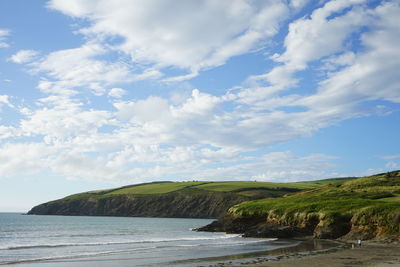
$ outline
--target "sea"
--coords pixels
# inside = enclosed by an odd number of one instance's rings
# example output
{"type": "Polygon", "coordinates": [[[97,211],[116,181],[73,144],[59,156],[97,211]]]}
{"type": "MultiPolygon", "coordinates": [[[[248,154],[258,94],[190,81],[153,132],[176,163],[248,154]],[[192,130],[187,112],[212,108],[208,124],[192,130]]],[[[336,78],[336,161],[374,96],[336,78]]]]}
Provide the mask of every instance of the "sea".
{"type": "Polygon", "coordinates": [[[16,213],[0,213],[0,265],[37,266],[177,266],[208,266],[218,262],[235,260],[233,256],[230,260],[229,255],[240,255],[285,247],[296,246],[296,242],[278,241],[274,239],[268,239],[244,238],[239,235],[233,234],[202,232],[192,231],[213,221],[208,219],[150,218],[123,217],[65,216],[53,216],[27,215],[16,213]]]}

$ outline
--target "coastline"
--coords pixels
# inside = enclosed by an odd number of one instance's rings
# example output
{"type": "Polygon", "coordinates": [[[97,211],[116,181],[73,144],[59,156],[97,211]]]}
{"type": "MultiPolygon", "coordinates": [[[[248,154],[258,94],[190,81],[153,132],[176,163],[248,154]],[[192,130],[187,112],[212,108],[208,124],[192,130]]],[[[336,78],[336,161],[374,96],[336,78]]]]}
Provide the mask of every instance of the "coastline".
{"type": "Polygon", "coordinates": [[[285,257],[295,257],[300,255],[304,255],[318,253],[325,253],[332,250],[337,250],[349,245],[347,243],[335,240],[319,239],[313,239],[309,237],[303,237],[305,238],[283,239],[278,239],[274,240],[269,243],[270,246],[276,246],[272,249],[253,252],[227,255],[223,256],[182,260],[172,262],[167,266],[193,266],[200,267],[235,266],[252,266],[256,263],[258,264],[270,261],[277,261],[285,257]]]}
{"type": "Polygon", "coordinates": [[[329,267],[350,266],[372,266],[377,267],[400,266],[400,242],[364,241],[361,247],[355,246],[353,249],[351,245],[356,243],[354,240],[353,242],[343,243],[343,246],[339,246],[335,248],[324,250],[320,250],[283,254],[271,257],[271,256],[256,257],[247,259],[237,263],[220,263],[211,266],[222,266],[237,267],[235,266],[260,267],[266,266],[277,267],[293,266],[300,267],[316,267],[325,266],[329,267]]]}

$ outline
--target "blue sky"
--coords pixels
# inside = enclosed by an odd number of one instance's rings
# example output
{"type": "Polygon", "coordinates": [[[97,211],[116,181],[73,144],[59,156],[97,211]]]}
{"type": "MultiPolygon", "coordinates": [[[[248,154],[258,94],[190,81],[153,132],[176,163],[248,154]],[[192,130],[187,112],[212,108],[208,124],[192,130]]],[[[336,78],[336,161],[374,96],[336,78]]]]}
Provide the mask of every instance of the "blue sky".
{"type": "Polygon", "coordinates": [[[31,1],[3,0],[0,6],[0,211],[26,211],[34,205],[78,192],[158,180],[251,180],[285,182],[344,176],[358,176],[400,169],[400,145],[398,139],[400,128],[400,1],[335,0],[331,1],[281,0],[188,1],[74,0],[31,1]]]}

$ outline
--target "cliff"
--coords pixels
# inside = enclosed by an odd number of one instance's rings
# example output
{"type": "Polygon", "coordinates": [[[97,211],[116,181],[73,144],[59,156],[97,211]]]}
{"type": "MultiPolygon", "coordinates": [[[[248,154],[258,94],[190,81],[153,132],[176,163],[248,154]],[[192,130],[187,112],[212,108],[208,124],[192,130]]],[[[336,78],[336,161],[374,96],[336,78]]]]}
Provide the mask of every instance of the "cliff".
{"type": "Polygon", "coordinates": [[[143,196],[127,195],[117,195],[110,197],[96,199],[92,198],[67,199],[50,202],[35,207],[27,214],[64,215],[95,216],[123,216],[146,217],[170,217],[193,218],[215,218],[230,207],[241,202],[250,199],[239,195],[228,193],[197,192],[193,194],[185,194],[185,192],[174,192],[172,193],[143,196]]]}
{"type": "Polygon", "coordinates": [[[279,197],[285,194],[295,192],[307,188],[316,187],[315,183],[282,184],[274,183],[250,182],[156,182],[158,183],[141,184],[106,190],[87,192],[69,196],[64,198],[39,205],[31,209],[27,214],[48,215],[100,216],[167,217],[196,218],[216,218],[234,205],[245,201],[269,197],[279,197]]]}
{"type": "Polygon", "coordinates": [[[312,235],[316,238],[334,238],[349,239],[400,240],[400,170],[376,175],[355,179],[336,184],[327,185],[313,189],[288,195],[284,197],[275,199],[267,199],[244,202],[230,208],[227,213],[218,220],[209,225],[199,229],[205,231],[224,231],[230,233],[240,233],[246,236],[259,237],[283,237],[288,238],[298,236],[312,235]]]}

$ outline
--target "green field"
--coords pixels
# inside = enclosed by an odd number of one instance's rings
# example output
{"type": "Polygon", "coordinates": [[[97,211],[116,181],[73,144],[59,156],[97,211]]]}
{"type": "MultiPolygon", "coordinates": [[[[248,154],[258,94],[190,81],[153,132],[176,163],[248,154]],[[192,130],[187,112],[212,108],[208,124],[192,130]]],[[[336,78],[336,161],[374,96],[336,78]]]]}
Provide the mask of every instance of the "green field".
{"type": "Polygon", "coordinates": [[[162,194],[176,191],[181,190],[185,188],[193,187],[197,185],[203,184],[205,182],[166,182],[164,183],[156,183],[140,185],[127,187],[115,190],[112,191],[108,193],[113,195],[118,194],[162,194]]]}
{"type": "Polygon", "coordinates": [[[248,182],[212,182],[196,186],[198,188],[211,191],[231,192],[234,191],[241,191],[248,188],[255,189],[276,189],[283,188],[304,189],[308,189],[316,187],[311,183],[303,182],[305,183],[282,183],[262,182],[258,182],[250,181],[248,182]]]}
{"type": "Polygon", "coordinates": [[[366,225],[371,224],[391,226],[391,231],[398,233],[400,232],[400,171],[356,179],[349,180],[336,184],[328,184],[314,189],[296,193],[281,198],[256,200],[244,202],[233,207],[228,211],[236,218],[267,217],[275,217],[283,224],[296,225],[306,217],[324,218],[326,220],[334,220],[340,217],[345,218],[352,218],[352,222],[366,225]]]}
{"type": "Polygon", "coordinates": [[[157,182],[120,187],[120,188],[102,190],[98,190],[81,193],[65,197],[64,199],[71,199],[86,198],[90,197],[95,198],[101,198],[118,195],[144,195],[163,194],[187,190],[189,189],[196,190],[218,192],[234,192],[244,196],[260,198],[262,195],[275,197],[283,195],[287,193],[319,187],[324,184],[334,184],[350,178],[341,178],[337,179],[332,179],[312,181],[289,183],[255,182],[257,181],[231,181],[221,182],[199,181],[177,182],[157,182]]]}

